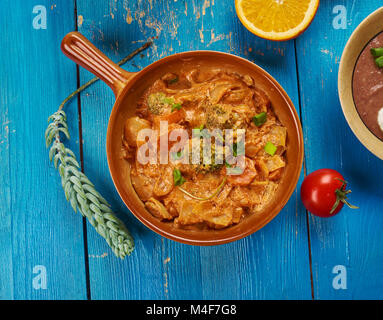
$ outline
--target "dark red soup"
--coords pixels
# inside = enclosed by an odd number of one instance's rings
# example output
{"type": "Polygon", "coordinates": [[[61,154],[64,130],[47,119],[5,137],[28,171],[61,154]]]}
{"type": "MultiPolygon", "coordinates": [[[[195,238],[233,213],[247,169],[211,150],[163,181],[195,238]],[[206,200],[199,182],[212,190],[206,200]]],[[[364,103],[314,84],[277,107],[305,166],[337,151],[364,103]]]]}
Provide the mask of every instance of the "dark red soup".
{"type": "Polygon", "coordinates": [[[383,68],[379,68],[375,63],[375,60],[370,51],[371,48],[383,47],[383,32],[382,32],[369,42],[359,57],[355,67],[353,79],[353,96],[356,107],[361,118],[365,124],[376,137],[383,141],[383,128],[379,125],[378,118],[378,113],[383,107],[383,68]]]}

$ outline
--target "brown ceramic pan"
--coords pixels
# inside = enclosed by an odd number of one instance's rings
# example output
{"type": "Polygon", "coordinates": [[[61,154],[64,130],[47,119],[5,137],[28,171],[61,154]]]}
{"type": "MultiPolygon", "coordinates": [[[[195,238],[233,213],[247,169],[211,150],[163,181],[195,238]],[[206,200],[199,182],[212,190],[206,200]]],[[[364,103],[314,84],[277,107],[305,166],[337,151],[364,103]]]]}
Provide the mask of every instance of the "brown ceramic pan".
{"type": "Polygon", "coordinates": [[[137,73],[130,73],[120,68],[97,49],[84,37],[80,33],[72,32],[63,39],[61,48],[65,55],[103,80],[114,92],[116,99],[109,121],[107,132],[106,150],[110,173],[118,193],[131,212],[146,226],[160,235],[179,242],[196,245],[217,245],[240,239],[257,231],[273,219],[285,205],[295,189],[301,170],[303,159],[303,143],[302,132],[299,118],[292,102],[286,93],[276,80],[261,68],[247,60],[233,55],[220,52],[208,51],[192,51],[175,54],[158,60],[137,73]],[[273,200],[261,213],[247,216],[239,224],[220,230],[185,230],[174,227],[172,222],[162,222],[155,218],[145,209],[144,205],[135,192],[130,180],[130,170],[129,163],[121,157],[123,127],[126,119],[135,114],[136,102],[146,89],[157,79],[169,72],[175,72],[205,66],[211,66],[252,76],[257,86],[268,94],[276,114],[281,122],[287,129],[287,164],[283,178],[273,200]]]}

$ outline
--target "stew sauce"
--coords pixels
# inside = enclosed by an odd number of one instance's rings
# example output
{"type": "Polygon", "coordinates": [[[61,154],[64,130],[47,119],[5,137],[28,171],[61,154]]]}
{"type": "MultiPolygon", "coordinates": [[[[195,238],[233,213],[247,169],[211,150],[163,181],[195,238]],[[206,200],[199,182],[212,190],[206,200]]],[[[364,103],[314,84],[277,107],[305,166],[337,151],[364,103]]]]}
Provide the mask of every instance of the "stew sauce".
{"type": "MultiPolygon", "coordinates": [[[[286,129],[278,120],[273,110],[268,96],[258,88],[251,77],[219,69],[212,68],[200,70],[196,69],[185,72],[167,74],[154,82],[146,91],[137,103],[136,116],[127,119],[123,135],[124,158],[131,163],[131,179],[135,190],[151,214],[161,220],[173,222],[175,226],[183,228],[194,226],[205,228],[221,229],[239,223],[246,214],[261,214],[262,210],[272,199],[282,178],[286,164],[285,152],[287,147],[286,139],[287,135],[286,129]],[[182,150],[189,150],[193,138],[192,133],[196,128],[210,130],[245,129],[244,159],[241,174],[228,175],[231,165],[225,162],[217,163],[213,160],[209,163],[186,163],[182,150]],[[139,131],[143,129],[159,130],[161,121],[166,121],[168,125],[168,135],[172,130],[183,129],[190,134],[183,148],[176,152],[169,152],[169,160],[167,164],[155,163],[142,164],[138,159],[139,150],[145,141],[139,140],[139,131]],[[252,118],[257,116],[257,122],[252,118]]],[[[212,155],[216,152],[212,143],[212,155]]],[[[174,143],[169,142],[169,150],[174,143]]],[[[158,135],[155,144],[161,139],[158,135]]],[[[234,133],[234,146],[236,137],[234,133]]]]}

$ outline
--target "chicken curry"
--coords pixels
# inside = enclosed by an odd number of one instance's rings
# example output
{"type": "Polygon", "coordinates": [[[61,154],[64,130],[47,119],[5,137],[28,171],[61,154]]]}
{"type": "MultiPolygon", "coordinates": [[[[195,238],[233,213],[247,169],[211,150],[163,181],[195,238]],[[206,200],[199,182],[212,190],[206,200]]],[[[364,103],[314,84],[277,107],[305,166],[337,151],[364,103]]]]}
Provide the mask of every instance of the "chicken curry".
{"type": "Polygon", "coordinates": [[[266,93],[259,89],[252,77],[221,69],[212,68],[200,70],[195,69],[177,73],[169,73],[156,80],[144,93],[137,103],[136,115],[126,119],[123,135],[123,157],[131,163],[131,179],[133,187],[149,212],[160,220],[171,222],[178,228],[222,229],[238,223],[247,215],[261,214],[262,210],[272,199],[283,176],[286,163],[287,131],[277,118],[266,93]],[[152,156],[148,162],[141,161],[142,157],[154,150],[158,150],[162,138],[168,138],[166,144],[166,156],[161,152],[152,156]],[[210,146],[210,152],[205,153],[205,146],[210,146]],[[174,132],[182,133],[173,138],[174,132]],[[147,132],[143,139],[142,132],[147,132]],[[140,151],[146,143],[146,148],[140,151]]]}

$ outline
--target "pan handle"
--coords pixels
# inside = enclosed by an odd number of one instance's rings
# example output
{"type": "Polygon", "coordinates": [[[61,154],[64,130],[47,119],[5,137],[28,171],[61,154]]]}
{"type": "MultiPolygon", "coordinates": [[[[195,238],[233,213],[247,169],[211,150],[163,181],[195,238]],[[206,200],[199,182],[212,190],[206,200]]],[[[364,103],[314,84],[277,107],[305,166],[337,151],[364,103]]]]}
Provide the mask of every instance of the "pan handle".
{"type": "Polygon", "coordinates": [[[61,44],[61,48],[64,54],[72,60],[98,77],[106,83],[113,91],[116,98],[128,82],[135,74],[126,71],[122,69],[108,58],[87,39],[83,35],[78,32],[69,32],[64,38],[61,44]]]}

